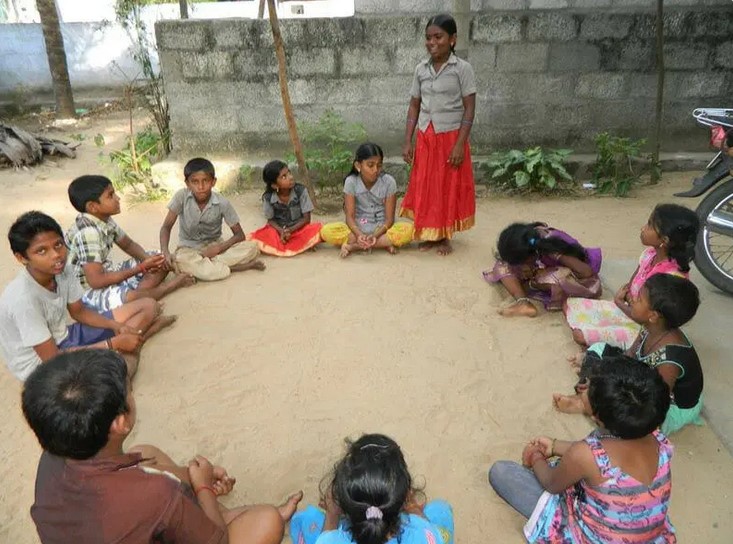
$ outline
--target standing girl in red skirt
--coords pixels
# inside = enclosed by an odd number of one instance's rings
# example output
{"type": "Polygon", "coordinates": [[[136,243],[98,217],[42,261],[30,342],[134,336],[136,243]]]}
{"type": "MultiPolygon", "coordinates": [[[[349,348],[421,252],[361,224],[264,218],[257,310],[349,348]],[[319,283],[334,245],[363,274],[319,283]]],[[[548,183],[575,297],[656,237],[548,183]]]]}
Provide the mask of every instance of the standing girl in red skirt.
{"type": "Polygon", "coordinates": [[[262,253],[276,256],[289,257],[302,253],[320,243],[321,223],[311,223],[311,213],[314,208],[305,186],[295,182],[287,164],[275,159],[263,167],[263,179],[266,189],[262,197],[263,209],[267,224],[249,235],[248,239],[255,241],[262,253]]]}
{"type": "Polygon", "coordinates": [[[451,239],[454,233],[472,228],[475,220],[475,188],[469,142],[469,136],[474,117],[476,88],[474,72],[470,64],[454,55],[458,27],[452,16],[443,14],[431,18],[426,25],[426,46],[430,58],[417,65],[411,91],[403,149],[403,159],[412,166],[408,189],[402,204],[401,215],[414,219],[415,238],[421,241],[420,250],[436,248],[439,255],[447,255],[452,252],[451,239]],[[415,148],[412,142],[416,125],[418,130],[415,148]]]}

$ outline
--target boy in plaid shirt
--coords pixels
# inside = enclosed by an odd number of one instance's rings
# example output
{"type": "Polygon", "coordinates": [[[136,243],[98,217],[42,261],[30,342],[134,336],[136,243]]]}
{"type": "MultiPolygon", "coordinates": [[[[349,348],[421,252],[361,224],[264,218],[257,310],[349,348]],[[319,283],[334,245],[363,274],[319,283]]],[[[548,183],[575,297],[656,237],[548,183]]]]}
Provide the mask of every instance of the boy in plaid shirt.
{"type": "Polygon", "coordinates": [[[196,280],[188,274],[177,275],[172,281],[164,282],[169,270],[162,254],[148,253],[119,227],[111,217],[120,213],[120,201],[109,178],[97,175],[86,175],[75,179],[68,188],[69,199],[79,214],[66,234],[70,262],[85,292],[82,300],[84,304],[100,311],[108,311],[135,300],[148,297],[158,300],[169,293],[181,287],[192,285],[196,280]],[[114,244],[129,255],[130,259],[114,264],[109,257],[114,244]]]}

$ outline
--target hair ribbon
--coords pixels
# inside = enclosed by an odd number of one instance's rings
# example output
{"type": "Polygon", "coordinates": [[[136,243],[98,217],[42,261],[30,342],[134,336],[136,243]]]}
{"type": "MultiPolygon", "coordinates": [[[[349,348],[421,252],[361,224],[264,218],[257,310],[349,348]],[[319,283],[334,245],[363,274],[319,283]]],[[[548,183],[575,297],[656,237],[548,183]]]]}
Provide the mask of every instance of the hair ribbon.
{"type": "Polygon", "coordinates": [[[383,514],[380,508],[373,506],[369,506],[366,511],[365,516],[367,520],[375,519],[379,519],[379,520],[383,519],[383,514]]]}

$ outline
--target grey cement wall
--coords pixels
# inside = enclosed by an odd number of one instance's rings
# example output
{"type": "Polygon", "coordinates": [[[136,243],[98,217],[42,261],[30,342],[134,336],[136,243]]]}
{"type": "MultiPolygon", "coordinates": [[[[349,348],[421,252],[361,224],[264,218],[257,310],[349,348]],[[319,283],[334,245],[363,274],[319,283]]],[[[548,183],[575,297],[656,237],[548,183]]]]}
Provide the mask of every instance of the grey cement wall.
{"type": "MultiPolygon", "coordinates": [[[[654,70],[654,13],[634,8],[622,12],[612,6],[609,10],[563,9],[556,11],[525,10],[471,14],[469,57],[478,78],[477,113],[472,136],[475,151],[540,144],[570,146],[578,150],[591,150],[593,136],[604,129],[637,137],[647,136],[653,121],[656,77],[654,70]]],[[[174,147],[182,151],[232,152],[289,146],[277,79],[277,66],[268,22],[235,19],[212,21],[163,21],[155,28],[171,111],[174,147]]],[[[333,20],[281,21],[287,47],[291,97],[299,119],[313,120],[330,107],[349,120],[363,123],[371,138],[385,145],[389,153],[398,154],[414,66],[426,55],[423,47],[425,18],[413,16],[378,17],[372,16],[333,20]]],[[[665,149],[705,150],[706,136],[689,115],[698,106],[733,106],[733,2],[719,6],[666,8],[666,80],[665,149]]]]}
{"type": "MultiPolygon", "coordinates": [[[[470,0],[470,9],[475,12],[496,10],[515,11],[528,9],[532,10],[591,9],[614,9],[627,10],[634,7],[648,9],[654,0],[470,0]]],[[[454,8],[454,0],[354,0],[354,7],[357,15],[420,14],[432,14],[440,12],[452,12],[454,8]]],[[[690,6],[721,6],[731,4],[726,0],[665,0],[665,7],[690,6]]]]}

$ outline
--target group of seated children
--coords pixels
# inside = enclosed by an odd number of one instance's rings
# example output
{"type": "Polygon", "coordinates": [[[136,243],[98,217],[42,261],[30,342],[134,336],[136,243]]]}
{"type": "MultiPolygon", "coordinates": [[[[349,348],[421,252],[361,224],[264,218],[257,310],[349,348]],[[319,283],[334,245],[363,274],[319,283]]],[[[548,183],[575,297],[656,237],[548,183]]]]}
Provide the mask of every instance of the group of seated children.
{"type": "MultiPolygon", "coordinates": [[[[701,424],[703,371],[695,348],[680,328],[694,317],[701,302],[697,287],[688,279],[699,227],[697,215],[690,209],[674,204],[658,204],[641,230],[640,239],[645,248],[639,259],[639,265],[629,281],[619,289],[613,300],[601,300],[601,283],[598,275],[601,267],[601,253],[599,248],[584,248],[572,237],[543,223],[514,224],[501,231],[497,245],[497,260],[492,270],[483,273],[487,281],[502,284],[515,299],[499,312],[505,316],[537,316],[537,310],[531,299],[542,300],[547,310],[563,310],[575,341],[588,350],[569,359],[582,378],[575,387],[577,392],[586,387],[589,376],[602,371],[603,366],[598,363],[600,356],[624,353],[659,372],[670,391],[672,403],[662,427],[664,434],[674,433],[689,423],[701,424]]],[[[561,412],[589,414],[580,397],[555,394],[552,401],[561,412]]]]}
{"type": "Polygon", "coordinates": [[[120,214],[120,202],[109,179],[102,176],[80,176],[68,188],[70,202],[79,213],[65,237],[57,221],[36,210],[22,214],[11,226],[8,234],[11,250],[23,268],[0,296],[0,353],[13,374],[24,381],[35,368],[58,353],[88,347],[112,349],[123,354],[133,375],[137,366],[140,347],[152,335],[175,322],[175,317],[163,315],[158,300],[175,289],[191,285],[198,279],[209,280],[223,279],[233,271],[264,269],[256,244],[246,241],[236,212],[225,198],[212,190],[216,181],[213,165],[206,159],[193,159],[187,164],[184,172],[186,187],[175,194],[170,203],[160,234],[162,253],[147,252],[118,226],[112,216],[120,214]],[[179,246],[171,256],[169,246],[171,228],[179,218],[179,246]],[[115,245],[131,257],[122,263],[113,263],[110,256],[115,245]],[[226,221],[234,234],[228,239],[222,240],[222,221],[226,221]],[[163,281],[174,268],[178,273],[171,281],[163,281]],[[75,322],[67,327],[66,310],[75,322]]]}
{"type": "MultiPolygon", "coordinates": [[[[279,544],[288,523],[293,544],[454,544],[453,512],[449,504],[440,500],[427,501],[424,492],[415,486],[401,449],[395,441],[381,434],[366,434],[347,444],[346,452],[320,484],[320,503],[295,513],[304,494],[296,492],[278,506],[264,505],[225,507],[218,499],[232,490],[236,480],[224,469],[198,454],[182,467],[153,445],[124,447],[137,418],[129,370],[120,355],[110,350],[91,349],[59,354],[31,373],[24,385],[22,400],[23,413],[44,450],[39,462],[32,515],[42,544],[114,542],[175,542],[279,544]]],[[[490,468],[489,481],[498,494],[529,520],[524,529],[528,542],[671,543],[677,541],[668,514],[671,487],[671,445],[659,430],[670,403],[669,389],[657,371],[623,355],[601,355],[604,372],[591,373],[581,394],[582,403],[598,427],[583,440],[572,442],[541,436],[530,441],[522,453],[522,464],[499,460],[490,468]]]]}

